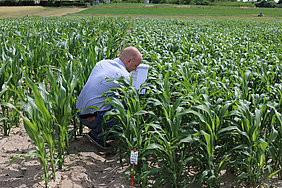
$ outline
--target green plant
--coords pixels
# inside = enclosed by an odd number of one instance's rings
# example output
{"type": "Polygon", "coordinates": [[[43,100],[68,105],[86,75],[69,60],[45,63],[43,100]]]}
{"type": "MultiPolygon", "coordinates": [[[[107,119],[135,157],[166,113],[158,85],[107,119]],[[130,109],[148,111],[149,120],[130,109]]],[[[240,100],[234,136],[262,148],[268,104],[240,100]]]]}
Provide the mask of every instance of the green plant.
{"type": "Polygon", "coordinates": [[[24,126],[29,136],[32,140],[35,146],[36,146],[36,150],[27,154],[26,157],[31,158],[29,157],[35,156],[39,158],[40,162],[43,167],[44,173],[45,186],[48,187],[48,183],[51,175],[55,180],[55,171],[57,162],[55,154],[56,144],[56,140],[54,132],[54,120],[50,112],[51,110],[51,104],[49,99],[48,94],[42,84],[37,86],[28,78],[26,78],[27,83],[34,93],[32,97],[28,96],[26,101],[22,101],[22,106],[24,113],[28,118],[24,118],[24,126]],[[50,166],[51,168],[51,174],[50,172],[50,166]]]}

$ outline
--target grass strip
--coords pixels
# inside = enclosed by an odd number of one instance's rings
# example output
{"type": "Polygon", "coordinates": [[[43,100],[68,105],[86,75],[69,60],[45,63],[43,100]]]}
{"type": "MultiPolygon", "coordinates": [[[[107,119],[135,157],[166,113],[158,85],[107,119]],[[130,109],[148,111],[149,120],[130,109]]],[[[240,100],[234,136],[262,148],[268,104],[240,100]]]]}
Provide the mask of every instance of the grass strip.
{"type": "Polygon", "coordinates": [[[217,7],[203,6],[199,7],[181,6],[170,5],[172,6],[164,5],[160,6],[150,5],[142,5],[144,6],[138,5],[135,6],[128,4],[121,5],[117,4],[113,5],[106,6],[108,5],[97,6],[87,9],[75,14],[80,15],[84,15],[107,16],[236,16],[243,17],[241,16],[253,17],[257,17],[261,13],[267,17],[282,17],[282,9],[270,9],[238,8],[227,8],[217,7]]]}

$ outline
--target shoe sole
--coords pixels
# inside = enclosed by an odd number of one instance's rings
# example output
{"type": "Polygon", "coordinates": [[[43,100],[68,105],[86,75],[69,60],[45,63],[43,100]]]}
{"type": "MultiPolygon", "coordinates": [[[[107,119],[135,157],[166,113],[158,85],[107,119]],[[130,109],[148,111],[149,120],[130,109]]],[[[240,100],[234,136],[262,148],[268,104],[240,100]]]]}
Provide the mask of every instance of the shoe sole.
{"type": "Polygon", "coordinates": [[[91,142],[95,144],[95,145],[101,149],[106,150],[107,150],[111,147],[104,147],[102,146],[92,138],[88,135],[86,135],[87,137],[90,141],[91,142]]]}

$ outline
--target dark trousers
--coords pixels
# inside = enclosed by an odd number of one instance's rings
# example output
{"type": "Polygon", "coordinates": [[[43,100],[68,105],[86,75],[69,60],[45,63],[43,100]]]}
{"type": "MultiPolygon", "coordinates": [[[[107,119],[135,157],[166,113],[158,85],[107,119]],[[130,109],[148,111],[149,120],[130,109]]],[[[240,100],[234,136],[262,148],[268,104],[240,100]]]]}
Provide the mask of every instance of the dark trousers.
{"type": "Polygon", "coordinates": [[[101,141],[104,141],[104,136],[105,138],[106,141],[107,139],[105,135],[100,135],[100,134],[109,129],[113,127],[116,123],[117,122],[109,122],[105,123],[103,120],[103,117],[105,112],[98,112],[94,117],[86,118],[81,118],[78,116],[82,124],[86,126],[91,129],[90,133],[96,138],[101,141]]]}

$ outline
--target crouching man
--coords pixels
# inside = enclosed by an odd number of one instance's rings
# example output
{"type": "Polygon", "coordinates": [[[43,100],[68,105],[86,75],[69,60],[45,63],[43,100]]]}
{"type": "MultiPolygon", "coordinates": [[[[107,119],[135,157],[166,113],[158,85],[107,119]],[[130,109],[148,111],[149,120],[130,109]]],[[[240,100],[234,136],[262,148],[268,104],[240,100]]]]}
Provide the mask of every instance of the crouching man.
{"type": "Polygon", "coordinates": [[[108,123],[104,123],[103,118],[105,112],[109,111],[112,107],[109,105],[103,106],[106,96],[100,97],[103,93],[108,91],[109,89],[119,87],[116,83],[107,81],[107,79],[117,79],[123,76],[130,82],[130,72],[137,69],[142,60],[142,56],[138,49],[134,47],[127,47],[121,53],[120,57],[113,60],[104,60],[97,62],[90,75],[76,102],[76,107],[79,111],[78,116],[82,124],[86,126],[92,130],[86,135],[90,141],[100,148],[105,150],[110,148],[110,145],[106,142],[104,142],[104,136],[100,135],[103,131],[108,129],[114,126],[112,122],[108,123]],[[95,106],[99,108],[99,111],[92,108],[87,108],[91,106],[95,106]]]}

